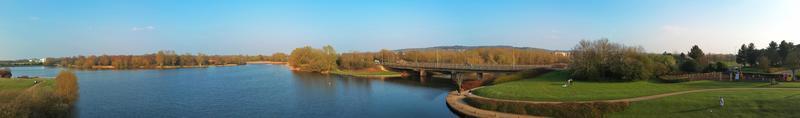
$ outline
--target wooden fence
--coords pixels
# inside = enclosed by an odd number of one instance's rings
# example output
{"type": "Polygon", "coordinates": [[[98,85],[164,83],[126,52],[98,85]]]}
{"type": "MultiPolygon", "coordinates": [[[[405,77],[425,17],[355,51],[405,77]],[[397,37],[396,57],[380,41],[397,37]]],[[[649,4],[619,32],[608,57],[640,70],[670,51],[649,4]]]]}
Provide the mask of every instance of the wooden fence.
{"type": "Polygon", "coordinates": [[[711,72],[709,73],[698,73],[688,74],[672,75],[668,75],[668,76],[680,78],[686,78],[690,81],[705,80],[712,80],[721,81],[730,80],[730,75],[720,72],[711,72]]]}
{"type": "Polygon", "coordinates": [[[788,81],[785,75],[779,74],[757,73],[741,73],[739,80],[735,80],[735,73],[712,72],[708,73],[698,73],[688,74],[672,75],[668,75],[668,76],[680,78],[685,78],[690,81],[704,80],[727,81],[760,81],[767,82],[772,80],[773,79],[784,82],[788,81]]]}

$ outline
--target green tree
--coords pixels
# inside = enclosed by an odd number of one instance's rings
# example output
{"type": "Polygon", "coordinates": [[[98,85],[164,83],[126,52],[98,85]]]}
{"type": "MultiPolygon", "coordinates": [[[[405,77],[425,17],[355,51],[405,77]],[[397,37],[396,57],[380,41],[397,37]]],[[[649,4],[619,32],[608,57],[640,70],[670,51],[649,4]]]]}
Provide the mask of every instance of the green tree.
{"type": "Polygon", "coordinates": [[[751,66],[755,66],[756,63],[761,54],[759,50],[755,48],[754,44],[752,43],[750,43],[747,48],[747,63],[751,64],[749,65],[751,66]]]}
{"type": "Polygon", "coordinates": [[[747,47],[745,44],[743,44],[736,55],[736,61],[738,64],[747,65],[748,48],[747,47]]]}
{"type": "Polygon", "coordinates": [[[697,68],[703,65],[698,64],[697,61],[693,60],[688,60],[686,61],[680,65],[681,70],[685,72],[698,72],[702,69],[697,68]]]}
{"type": "Polygon", "coordinates": [[[782,64],[787,60],[785,60],[788,54],[793,50],[794,44],[790,42],[786,42],[785,40],[780,42],[778,49],[778,54],[780,59],[778,63],[781,64],[782,64]]]}
{"type": "Polygon", "coordinates": [[[650,57],[653,61],[653,65],[652,70],[654,75],[663,75],[668,74],[673,72],[673,71],[678,69],[676,60],[675,60],[673,56],[667,55],[651,55],[650,57]]]}
{"type": "Polygon", "coordinates": [[[779,62],[783,59],[779,57],[781,56],[780,55],[778,51],[779,49],[778,45],[775,41],[771,41],[765,51],[765,55],[768,60],[769,61],[770,61],[769,65],[771,66],[775,66],[779,64],[778,62],[779,62]]]}
{"type": "Polygon", "coordinates": [[[594,41],[589,41],[583,40],[573,49],[570,66],[569,70],[576,79],[588,80],[611,81],[625,81],[644,80],[653,77],[652,66],[652,61],[642,52],[644,52],[641,47],[629,47],[618,44],[608,42],[607,38],[594,41]]]}
{"type": "Polygon", "coordinates": [[[698,47],[700,46],[694,45],[690,50],[690,52],[688,54],[689,57],[696,59],[703,58],[705,55],[703,51],[698,47]]]}
{"type": "MultiPolygon", "coordinates": [[[[791,69],[792,73],[792,75],[797,75],[796,72],[799,67],[800,69],[800,48],[794,48],[793,50],[789,51],[785,60],[784,66],[787,68],[791,69]]],[[[797,79],[797,77],[794,78],[797,79]]]]}

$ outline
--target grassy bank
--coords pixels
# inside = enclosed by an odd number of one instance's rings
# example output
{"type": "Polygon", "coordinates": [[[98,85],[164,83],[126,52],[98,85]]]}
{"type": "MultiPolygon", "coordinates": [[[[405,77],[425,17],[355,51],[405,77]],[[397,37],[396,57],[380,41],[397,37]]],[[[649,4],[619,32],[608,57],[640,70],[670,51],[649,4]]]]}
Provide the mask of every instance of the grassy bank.
{"type": "Polygon", "coordinates": [[[14,99],[24,91],[34,85],[34,81],[45,82],[43,85],[39,85],[39,89],[40,88],[47,91],[52,91],[54,83],[53,79],[48,78],[30,79],[16,79],[0,78],[0,103],[6,103],[14,99]]]}
{"type": "Polygon", "coordinates": [[[78,92],[77,77],[71,71],[61,71],[55,79],[49,79],[45,78],[37,79],[10,79],[0,80],[2,87],[0,90],[0,113],[0,117],[7,118],[5,117],[13,118],[17,117],[22,118],[30,117],[35,118],[52,118],[71,117],[73,113],[74,104],[78,97],[78,92]],[[33,81],[40,81],[43,83],[33,84],[33,81]]]}
{"type": "Polygon", "coordinates": [[[596,82],[576,81],[571,87],[561,87],[569,77],[569,73],[565,71],[555,71],[533,78],[510,82],[489,86],[473,91],[474,94],[481,96],[493,98],[516,100],[543,101],[577,101],[600,100],[605,100],[629,98],[659,94],[672,92],[701,89],[718,88],[736,88],[759,87],[777,87],[800,88],[800,83],[781,83],[781,85],[770,86],[768,82],[730,82],[708,81],[695,81],[679,83],[661,83],[653,81],[621,82],[596,82]]]}
{"type": "Polygon", "coordinates": [[[800,116],[800,110],[797,106],[800,102],[800,91],[794,90],[733,90],[729,91],[716,91],[693,93],[672,96],[651,100],[642,101],[633,103],[624,111],[610,114],[611,117],[690,117],[695,118],[712,117],[787,117],[800,116]],[[720,108],[719,101],[719,97],[724,97],[725,105],[720,108]]]}
{"type": "Polygon", "coordinates": [[[337,70],[330,73],[350,76],[363,77],[400,77],[401,75],[401,73],[388,71],[366,71],[348,70],[337,70]]]}

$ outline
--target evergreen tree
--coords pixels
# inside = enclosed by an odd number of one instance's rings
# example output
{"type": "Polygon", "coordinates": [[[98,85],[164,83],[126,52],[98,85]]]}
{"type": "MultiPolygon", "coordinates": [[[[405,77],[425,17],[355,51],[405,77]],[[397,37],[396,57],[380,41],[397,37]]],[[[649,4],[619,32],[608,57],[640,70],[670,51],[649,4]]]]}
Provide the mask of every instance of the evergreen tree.
{"type": "Polygon", "coordinates": [[[741,48],[739,49],[737,54],[736,55],[736,61],[738,64],[747,65],[748,48],[747,47],[745,44],[742,44],[741,48]]]}
{"type": "Polygon", "coordinates": [[[747,63],[751,65],[749,66],[755,66],[754,64],[758,63],[757,62],[757,60],[760,55],[759,51],[756,49],[753,43],[751,43],[748,45],[747,52],[747,63]]]}
{"type": "Polygon", "coordinates": [[[690,50],[689,54],[687,55],[690,57],[694,59],[696,59],[703,58],[705,55],[703,51],[696,45],[694,45],[690,50]]]}
{"type": "Polygon", "coordinates": [[[778,62],[783,59],[781,59],[779,54],[778,51],[778,44],[776,42],[772,41],[771,41],[768,47],[765,51],[765,55],[770,62],[770,64],[768,65],[773,66],[778,65],[778,62]]]}
{"type": "Polygon", "coordinates": [[[793,49],[793,44],[791,42],[787,42],[784,40],[785,41],[781,41],[780,45],[779,43],[778,51],[779,59],[780,59],[778,63],[784,63],[787,56],[793,49]]]}

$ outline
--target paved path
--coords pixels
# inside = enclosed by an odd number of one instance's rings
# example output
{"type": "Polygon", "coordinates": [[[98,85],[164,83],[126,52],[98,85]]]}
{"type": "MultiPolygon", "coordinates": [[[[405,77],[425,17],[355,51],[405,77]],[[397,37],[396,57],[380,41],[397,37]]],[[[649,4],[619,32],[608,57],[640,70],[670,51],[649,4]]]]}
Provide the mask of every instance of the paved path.
{"type": "Polygon", "coordinates": [[[454,92],[450,92],[446,98],[446,101],[449,107],[450,107],[454,110],[467,116],[468,117],[474,117],[485,118],[489,117],[494,118],[543,118],[541,117],[535,116],[523,115],[508,113],[493,111],[489,110],[485,110],[473,107],[464,102],[464,98],[467,96],[459,95],[457,92],[453,91],[454,92]]]}
{"type": "Polygon", "coordinates": [[[604,100],[582,101],[568,101],[564,102],[560,101],[532,101],[510,100],[499,99],[489,98],[484,97],[475,95],[470,93],[463,93],[463,95],[459,95],[455,92],[451,92],[447,97],[447,104],[457,111],[466,115],[474,117],[491,117],[514,118],[535,118],[540,116],[533,116],[514,114],[494,111],[479,109],[471,106],[465,103],[463,99],[467,97],[471,97],[491,100],[503,102],[511,102],[525,104],[548,104],[571,103],[580,103],[603,102],[632,102],[655,99],[664,97],[677,95],[689,93],[702,92],[712,91],[735,90],[800,90],[800,88],[719,88],[715,89],[704,89],[684,91],[674,92],[654,95],[631,98],[611,100],[604,100]]]}

